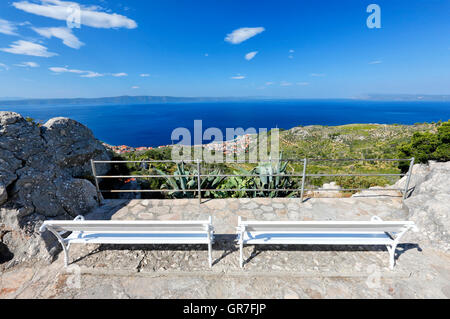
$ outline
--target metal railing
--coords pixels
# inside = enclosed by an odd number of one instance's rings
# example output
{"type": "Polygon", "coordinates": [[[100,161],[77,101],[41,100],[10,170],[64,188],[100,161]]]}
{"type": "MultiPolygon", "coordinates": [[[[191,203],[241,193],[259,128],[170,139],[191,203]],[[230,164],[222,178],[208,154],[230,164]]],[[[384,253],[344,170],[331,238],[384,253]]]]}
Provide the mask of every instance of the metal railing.
{"type": "MultiPolygon", "coordinates": [[[[296,162],[303,162],[303,167],[302,174],[270,174],[264,175],[270,177],[302,177],[301,188],[291,188],[261,189],[257,188],[247,189],[238,188],[226,189],[207,189],[201,188],[201,181],[203,177],[258,177],[263,174],[202,174],[201,168],[204,161],[200,160],[152,160],[130,161],[103,161],[91,160],[91,165],[99,201],[102,193],[118,193],[137,192],[141,193],[152,192],[177,192],[177,190],[169,189],[143,189],[127,190],[123,189],[115,190],[102,190],[99,186],[99,179],[146,178],[164,178],[197,177],[197,189],[183,189],[178,192],[197,192],[199,201],[201,204],[202,192],[226,191],[231,192],[245,191],[246,192],[269,192],[276,191],[299,192],[302,203],[305,195],[305,191],[364,191],[400,191],[403,195],[403,200],[407,197],[412,170],[414,163],[414,157],[409,159],[306,159],[282,159],[279,161],[296,162]],[[393,162],[410,161],[409,168],[407,173],[393,173],[389,174],[383,173],[325,174],[307,174],[307,167],[309,162],[327,161],[338,162],[350,161],[377,162],[393,162]],[[96,164],[113,164],[136,163],[195,163],[197,167],[197,174],[175,175],[165,175],[161,174],[153,175],[97,175],[96,170],[96,164]],[[327,189],[323,188],[305,188],[305,183],[308,178],[323,177],[368,177],[370,176],[396,176],[400,177],[407,176],[407,180],[404,188],[331,188],[327,189]]],[[[261,160],[257,162],[272,162],[276,160],[261,160]]],[[[232,163],[249,163],[244,161],[236,161],[232,163]]]]}

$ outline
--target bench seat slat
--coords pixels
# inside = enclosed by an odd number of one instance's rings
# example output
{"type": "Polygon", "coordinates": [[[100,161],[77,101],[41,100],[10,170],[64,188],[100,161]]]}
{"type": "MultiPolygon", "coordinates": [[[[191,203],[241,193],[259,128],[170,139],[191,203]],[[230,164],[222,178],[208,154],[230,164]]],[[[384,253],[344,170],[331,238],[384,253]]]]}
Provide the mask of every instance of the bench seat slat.
{"type": "Polygon", "coordinates": [[[388,232],[399,232],[405,227],[405,223],[395,223],[383,224],[370,222],[356,223],[341,223],[337,224],[325,223],[319,223],[275,223],[271,224],[265,223],[243,223],[240,225],[245,226],[246,230],[251,231],[261,232],[265,231],[276,232],[318,232],[326,233],[333,232],[347,233],[354,232],[381,232],[379,231],[388,232]]]}
{"type": "Polygon", "coordinates": [[[209,224],[208,222],[183,223],[175,222],[146,222],[148,221],[130,222],[124,221],[113,223],[113,221],[75,221],[67,222],[53,221],[51,222],[45,222],[46,225],[53,228],[57,231],[70,231],[75,232],[79,231],[104,232],[165,232],[178,233],[187,232],[205,232],[209,224]]]}
{"type": "Polygon", "coordinates": [[[312,233],[308,232],[298,233],[282,233],[252,232],[245,232],[243,238],[245,243],[248,244],[315,244],[319,245],[323,244],[330,245],[387,245],[392,243],[393,239],[386,233],[317,233],[319,232],[312,233]]]}
{"type": "Polygon", "coordinates": [[[200,233],[196,234],[188,233],[189,234],[183,233],[178,234],[170,233],[165,234],[159,233],[110,233],[88,232],[73,232],[70,236],[66,238],[66,241],[71,243],[98,244],[187,244],[207,244],[209,241],[206,233],[200,233]]]}

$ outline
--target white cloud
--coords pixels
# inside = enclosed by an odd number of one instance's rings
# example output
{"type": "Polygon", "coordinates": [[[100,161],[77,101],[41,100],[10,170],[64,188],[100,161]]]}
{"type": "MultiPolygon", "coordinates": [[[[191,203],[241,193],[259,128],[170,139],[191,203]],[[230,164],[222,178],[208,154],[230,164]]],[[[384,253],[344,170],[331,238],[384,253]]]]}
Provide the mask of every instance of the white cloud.
{"type": "Polygon", "coordinates": [[[138,89],[141,87],[137,86],[132,86],[131,89],[138,89]]]}
{"type": "Polygon", "coordinates": [[[126,73],[99,73],[94,71],[86,70],[70,69],[66,66],[67,67],[50,67],[49,70],[57,74],[66,73],[71,73],[80,75],[80,77],[89,78],[93,78],[106,76],[121,77],[125,77],[129,75],[126,73]]]}
{"type": "Polygon", "coordinates": [[[253,51],[251,52],[250,52],[245,55],[245,59],[248,60],[250,60],[254,58],[258,52],[259,51],[253,51]]]}
{"type": "Polygon", "coordinates": [[[233,76],[232,75],[231,79],[236,79],[240,80],[241,79],[245,79],[246,77],[242,75],[237,74],[239,75],[233,76]]]}
{"type": "Polygon", "coordinates": [[[326,75],[322,73],[321,73],[311,73],[310,75],[314,77],[322,77],[326,75]]]}
{"type": "Polygon", "coordinates": [[[205,53],[204,56],[207,57],[210,55],[207,53],[205,53]]]}
{"type": "Polygon", "coordinates": [[[34,62],[23,62],[19,64],[15,64],[15,66],[22,67],[26,67],[35,68],[39,67],[39,64],[38,64],[34,62]]]}
{"type": "Polygon", "coordinates": [[[11,44],[9,48],[0,48],[0,51],[9,52],[7,53],[26,55],[42,57],[51,57],[57,55],[56,53],[48,52],[46,47],[43,46],[39,44],[27,41],[22,40],[18,40],[11,44]]]}
{"type": "Polygon", "coordinates": [[[79,40],[72,32],[71,29],[64,27],[39,28],[37,28],[33,27],[32,29],[39,34],[44,37],[49,38],[54,37],[62,40],[65,45],[72,48],[77,49],[78,49],[85,44],[79,40]]]}
{"type": "Polygon", "coordinates": [[[289,56],[288,57],[289,59],[293,59],[294,58],[293,53],[296,52],[292,49],[290,49],[289,52],[289,56]]]}
{"type": "Polygon", "coordinates": [[[89,72],[90,71],[85,71],[73,69],[68,69],[64,67],[50,67],[49,70],[56,73],[72,73],[81,74],[89,72]]]}
{"type": "Polygon", "coordinates": [[[309,82],[297,82],[296,85],[301,86],[305,86],[309,85],[309,82]]]}
{"type": "Polygon", "coordinates": [[[101,77],[105,75],[96,72],[88,71],[87,72],[87,73],[80,76],[83,77],[88,78],[92,78],[101,77]]]}
{"type": "Polygon", "coordinates": [[[280,84],[280,86],[291,86],[292,84],[292,83],[285,81],[281,81],[280,84]]]}
{"type": "Polygon", "coordinates": [[[142,77],[150,77],[150,74],[144,73],[139,75],[142,77]]]}
{"type": "Polygon", "coordinates": [[[380,60],[377,60],[369,62],[369,64],[380,64],[383,62],[380,60]]]}
{"type": "Polygon", "coordinates": [[[4,68],[5,70],[9,70],[9,68],[6,64],[0,63],[0,68],[4,68]]]}
{"type": "Polygon", "coordinates": [[[100,77],[104,76],[104,74],[96,73],[98,72],[80,70],[74,69],[69,69],[65,67],[50,67],[49,70],[57,74],[64,73],[71,73],[78,74],[81,76],[79,77],[90,78],[100,77]]]}
{"type": "Polygon", "coordinates": [[[60,73],[68,72],[73,73],[82,73],[85,71],[77,70],[71,70],[64,67],[50,67],[49,70],[53,71],[51,72],[60,73]]]}
{"type": "Polygon", "coordinates": [[[95,6],[83,6],[75,2],[62,1],[58,0],[40,0],[40,3],[32,3],[28,1],[23,1],[13,2],[13,6],[18,9],[29,13],[55,19],[59,20],[66,21],[73,15],[73,7],[80,7],[80,24],[87,26],[98,28],[122,28],[133,29],[137,27],[137,23],[133,20],[128,18],[125,16],[114,13],[101,12],[102,8],[95,6]]]}
{"type": "Polygon", "coordinates": [[[240,28],[235,30],[231,33],[226,36],[225,41],[226,41],[233,44],[238,44],[243,42],[256,35],[265,31],[265,28],[261,27],[258,27],[254,28],[240,28]]]}
{"type": "Polygon", "coordinates": [[[266,82],[265,85],[269,86],[274,84],[274,82],[266,82]]]}
{"type": "Polygon", "coordinates": [[[8,35],[19,35],[15,32],[17,29],[14,23],[11,22],[3,19],[0,19],[0,33],[8,35]]]}

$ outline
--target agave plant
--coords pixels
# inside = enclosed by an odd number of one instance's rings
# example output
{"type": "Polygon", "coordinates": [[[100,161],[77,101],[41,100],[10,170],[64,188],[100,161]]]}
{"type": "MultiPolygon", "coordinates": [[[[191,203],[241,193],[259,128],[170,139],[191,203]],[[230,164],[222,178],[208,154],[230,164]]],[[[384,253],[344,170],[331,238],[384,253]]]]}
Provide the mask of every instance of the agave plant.
{"type": "MultiPolygon", "coordinates": [[[[229,178],[223,183],[222,183],[220,188],[225,190],[216,193],[216,197],[225,198],[233,197],[234,198],[252,197],[256,197],[256,191],[247,191],[243,190],[239,191],[227,191],[224,189],[255,189],[255,184],[254,177],[234,176],[229,178]]],[[[236,175],[251,175],[253,171],[249,171],[239,167],[239,171],[232,172],[236,175]]]]}
{"type": "MultiPolygon", "coordinates": [[[[166,182],[162,184],[161,189],[171,189],[172,191],[168,192],[169,196],[177,198],[194,198],[198,193],[198,170],[195,169],[191,171],[185,168],[183,162],[177,164],[177,168],[173,174],[175,177],[165,177],[166,182]]],[[[213,192],[208,191],[214,189],[218,189],[225,177],[215,176],[216,175],[221,175],[221,171],[217,169],[207,174],[213,176],[203,177],[201,179],[201,189],[210,189],[201,194],[206,197],[210,197],[213,192]]],[[[154,169],[161,175],[166,175],[166,173],[158,169],[154,169]]]]}
{"type": "Polygon", "coordinates": [[[218,193],[218,197],[263,197],[288,197],[293,196],[296,192],[279,190],[277,189],[293,189],[297,185],[287,176],[278,176],[281,175],[285,175],[287,170],[287,161],[283,162],[281,157],[276,163],[269,162],[261,163],[256,167],[250,171],[240,168],[240,171],[234,171],[234,174],[239,175],[256,175],[251,177],[243,176],[237,176],[229,178],[226,182],[221,185],[221,189],[250,189],[247,191],[223,191],[218,193]],[[270,192],[269,189],[273,189],[270,192]]]}
{"type": "Polygon", "coordinates": [[[287,166],[288,162],[282,162],[282,157],[281,155],[276,163],[269,162],[263,163],[254,168],[253,173],[258,174],[258,176],[255,180],[255,184],[256,188],[261,190],[257,195],[268,197],[289,197],[294,195],[295,193],[291,191],[287,191],[279,190],[277,189],[291,189],[295,187],[295,183],[287,176],[279,176],[286,174],[287,166]],[[264,191],[264,189],[270,190],[272,191],[264,191]]]}
{"type": "MultiPolygon", "coordinates": [[[[225,177],[221,176],[214,176],[217,175],[221,175],[221,171],[217,169],[207,174],[213,176],[203,177],[201,179],[201,188],[204,189],[211,189],[215,190],[219,188],[222,183],[225,179],[225,177]]],[[[215,196],[215,192],[209,191],[209,190],[202,193],[202,196],[207,197],[215,196]]]]}
{"type": "MultiPolygon", "coordinates": [[[[182,162],[176,164],[177,168],[174,173],[173,172],[174,177],[165,177],[165,182],[161,185],[161,189],[172,189],[172,191],[168,192],[169,195],[176,198],[192,198],[195,196],[195,192],[186,190],[193,190],[197,189],[196,184],[196,180],[191,176],[185,176],[188,175],[193,175],[189,170],[184,169],[184,163],[182,162]]],[[[156,171],[161,175],[166,175],[167,173],[159,169],[155,168],[156,171]]]]}

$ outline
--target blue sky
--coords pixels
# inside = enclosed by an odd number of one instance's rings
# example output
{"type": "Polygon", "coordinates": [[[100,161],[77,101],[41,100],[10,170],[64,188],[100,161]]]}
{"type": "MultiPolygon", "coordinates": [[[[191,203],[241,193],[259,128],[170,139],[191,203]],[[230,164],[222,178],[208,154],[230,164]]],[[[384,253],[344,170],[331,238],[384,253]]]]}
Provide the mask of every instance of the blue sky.
{"type": "Polygon", "coordinates": [[[397,94],[450,94],[450,0],[370,1],[325,1],[311,0],[305,1],[179,0],[142,1],[138,0],[80,0],[73,2],[58,0],[6,0],[0,2],[0,97],[44,98],[49,97],[94,97],[128,95],[214,96],[255,96],[305,98],[342,98],[355,97],[370,93],[397,94]],[[372,3],[378,4],[381,9],[381,28],[368,28],[366,7],[372,3]],[[66,16],[79,7],[81,11],[80,28],[67,28],[66,16]]]}

